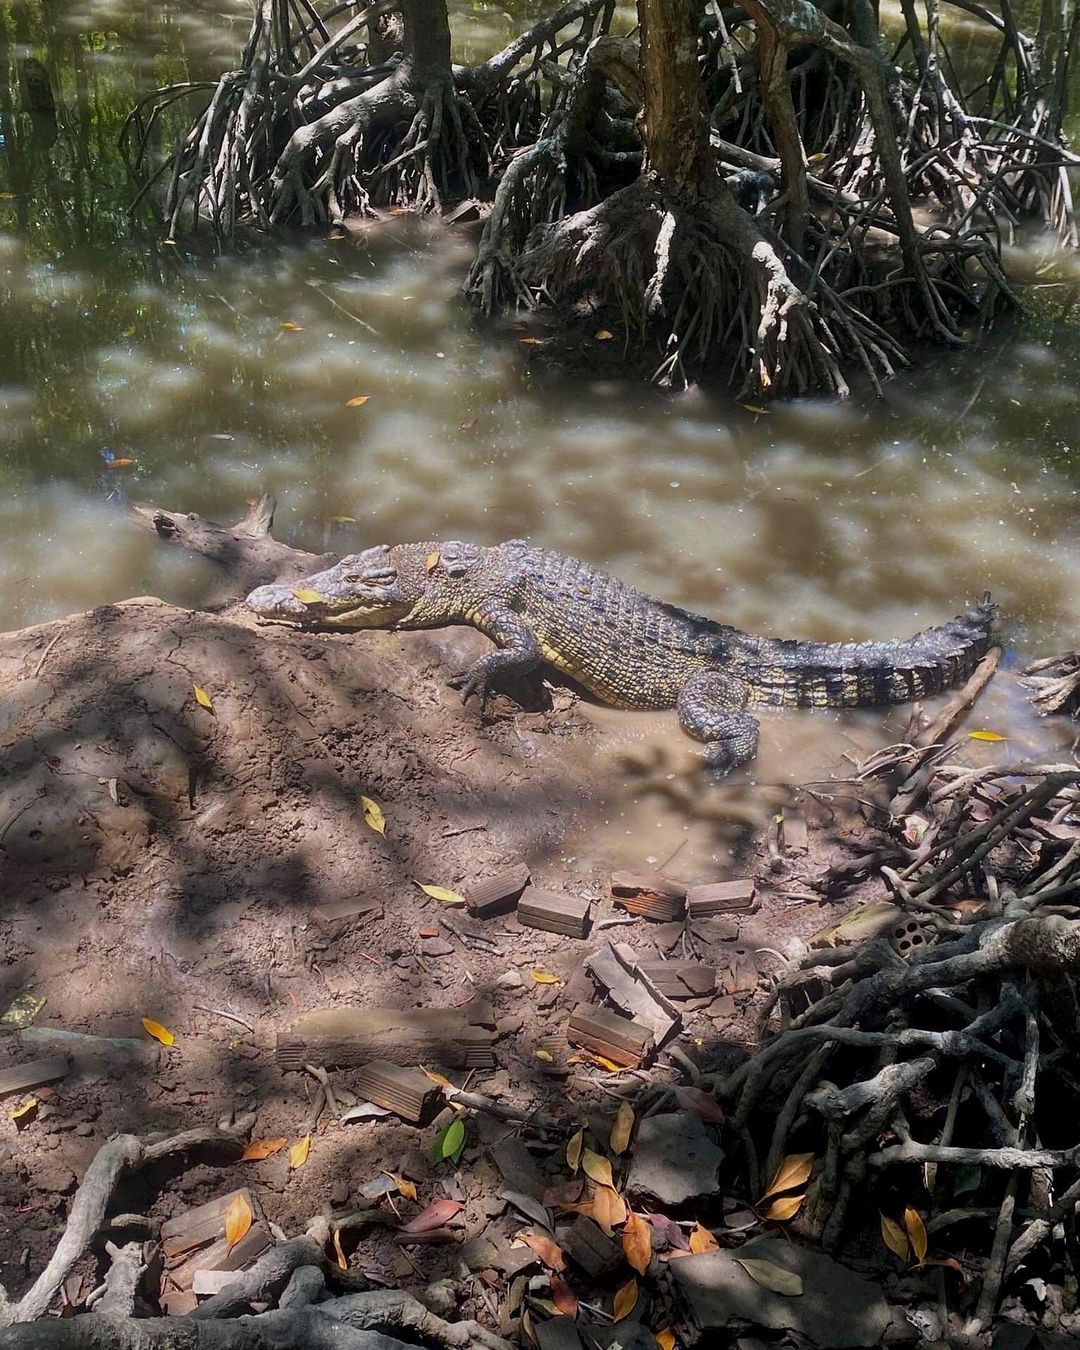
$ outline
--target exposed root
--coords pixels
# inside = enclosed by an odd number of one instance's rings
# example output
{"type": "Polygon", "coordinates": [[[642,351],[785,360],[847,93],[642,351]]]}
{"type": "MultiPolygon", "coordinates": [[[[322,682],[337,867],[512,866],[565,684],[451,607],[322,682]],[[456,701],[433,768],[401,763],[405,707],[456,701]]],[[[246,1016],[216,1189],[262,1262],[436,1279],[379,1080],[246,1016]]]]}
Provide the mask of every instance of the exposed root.
{"type": "Polygon", "coordinates": [[[1080,715],[1080,652],[1068,652],[1061,656],[1037,661],[1023,671],[1023,681],[1031,691],[1030,700],[1037,710],[1044,714],[1064,713],[1075,719],[1080,715]]]}

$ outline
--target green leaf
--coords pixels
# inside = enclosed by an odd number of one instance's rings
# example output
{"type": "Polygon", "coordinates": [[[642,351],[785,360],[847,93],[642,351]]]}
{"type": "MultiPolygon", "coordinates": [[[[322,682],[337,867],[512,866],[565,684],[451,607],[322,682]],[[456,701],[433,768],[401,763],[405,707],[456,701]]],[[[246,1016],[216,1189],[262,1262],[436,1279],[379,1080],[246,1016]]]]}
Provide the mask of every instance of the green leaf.
{"type": "Polygon", "coordinates": [[[432,1147],[432,1160],[436,1163],[446,1160],[456,1163],[463,1153],[466,1141],[466,1130],[464,1122],[460,1119],[456,1119],[439,1132],[432,1147]]]}

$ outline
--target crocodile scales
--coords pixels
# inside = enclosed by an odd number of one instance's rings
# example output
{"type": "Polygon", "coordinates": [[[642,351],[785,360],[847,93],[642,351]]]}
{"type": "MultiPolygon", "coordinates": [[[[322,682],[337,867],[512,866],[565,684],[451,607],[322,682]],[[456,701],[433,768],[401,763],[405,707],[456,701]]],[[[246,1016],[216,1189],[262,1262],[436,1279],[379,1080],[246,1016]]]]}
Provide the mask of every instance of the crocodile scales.
{"type": "Polygon", "coordinates": [[[546,662],[575,679],[602,702],[625,709],[676,709],[683,730],[704,744],[706,763],[724,773],[754,757],[759,734],[753,706],[851,708],[903,702],[940,692],[965,679],[988,648],[995,609],[988,598],[965,614],[904,641],[829,644],[755,636],[644,595],[583,561],[516,540],[488,548],[450,540],[372,547],[306,579],[300,586],[263,585],[246,602],[261,617],[337,629],[421,629],[469,623],[491,638],[496,647],[452,681],[466,699],[475,694],[483,703],[496,676],[523,674],[546,662]]]}

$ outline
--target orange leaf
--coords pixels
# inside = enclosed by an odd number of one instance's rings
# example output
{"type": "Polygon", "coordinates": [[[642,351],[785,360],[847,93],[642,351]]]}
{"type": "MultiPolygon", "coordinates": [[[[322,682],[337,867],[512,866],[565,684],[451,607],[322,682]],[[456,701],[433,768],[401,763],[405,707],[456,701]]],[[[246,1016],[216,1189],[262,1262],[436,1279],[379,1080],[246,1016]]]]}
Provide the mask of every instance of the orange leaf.
{"type": "Polygon", "coordinates": [[[533,1230],[526,1230],[516,1235],[532,1249],[545,1265],[554,1270],[560,1272],[566,1268],[566,1260],[561,1249],[552,1238],[540,1232],[533,1230]]]}
{"type": "Polygon", "coordinates": [[[652,1252],[652,1230],[650,1224],[640,1215],[631,1212],[622,1231],[622,1248],[628,1264],[640,1274],[644,1275],[648,1267],[652,1252]]]}
{"type": "Polygon", "coordinates": [[[146,1032],[165,1046],[172,1046],[175,1042],[175,1035],[162,1025],[151,1019],[143,1017],[141,1021],[143,1027],[146,1032]]]}
{"type": "Polygon", "coordinates": [[[311,1146],[311,1135],[306,1135],[290,1147],[288,1155],[291,1169],[298,1169],[306,1163],[310,1154],[311,1146]]]}
{"type": "Polygon", "coordinates": [[[449,1079],[438,1073],[423,1066],[421,1066],[422,1071],[427,1077],[440,1086],[449,1089],[456,1090],[454,1085],[449,1079]]]}
{"type": "Polygon", "coordinates": [[[224,1222],[225,1238],[230,1249],[250,1230],[253,1219],[251,1208],[243,1192],[238,1192],[225,1211],[224,1222]]]}
{"type": "Polygon", "coordinates": [[[399,1193],[405,1198],[415,1202],[417,1201],[417,1190],[415,1184],[409,1180],[403,1177],[392,1173],[388,1171],[383,1172],[395,1185],[399,1193]]]}
{"type": "Polygon", "coordinates": [[[361,407],[369,401],[370,396],[356,396],[349,399],[345,406],[350,407],[361,407]]]}
{"type": "Polygon", "coordinates": [[[692,1254],[699,1254],[710,1251],[719,1250],[719,1246],[712,1232],[697,1222],[689,1237],[689,1249],[692,1254]]]}
{"type": "Polygon", "coordinates": [[[809,1178],[813,1166],[815,1155],[811,1153],[786,1156],[778,1168],[761,1198],[762,1202],[774,1195],[803,1186],[809,1178]]]}
{"type": "Polygon", "coordinates": [[[624,1153],[629,1143],[635,1120],[634,1112],[630,1104],[624,1101],[620,1105],[610,1134],[609,1145],[611,1151],[617,1155],[624,1153]]]}
{"type": "Polygon", "coordinates": [[[767,1220],[775,1222],[784,1222],[793,1218],[806,1200],[805,1192],[793,1195],[779,1196],[773,1199],[763,1213],[763,1217],[767,1220]]]}
{"type": "Polygon", "coordinates": [[[555,1275],[550,1281],[552,1301],[559,1312],[568,1317],[576,1318],[578,1310],[578,1300],[566,1281],[555,1275]]]}
{"type": "Polygon", "coordinates": [[[675,1334],[671,1327],[664,1327],[663,1329],[655,1333],[655,1339],[662,1350],[676,1350],[677,1344],[675,1334]]]}
{"type": "Polygon", "coordinates": [[[909,1249],[909,1242],[906,1231],[899,1223],[883,1214],[880,1214],[880,1224],[882,1239],[887,1248],[903,1261],[907,1260],[909,1249]]]}
{"type": "Polygon", "coordinates": [[[105,467],[110,470],[126,467],[128,467],[135,463],[135,459],[124,457],[111,459],[105,463],[105,467]]]}
{"type": "Polygon", "coordinates": [[[904,1226],[911,1244],[912,1250],[918,1264],[922,1265],[927,1255],[928,1243],[927,1233],[922,1218],[916,1210],[910,1207],[904,1211],[904,1226]]]}
{"type": "Polygon", "coordinates": [[[336,1262],[340,1269],[344,1271],[348,1269],[348,1262],[342,1247],[340,1234],[340,1230],[335,1228],[333,1235],[333,1245],[336,1262]]]}
{"type": "Polygon", "coordinates": [[[279,1138],[256,1140],[250,1142],[241,1156],[240,1161],[262,1160],[275,1154],[283,1148],[287,1141],[284,1137],[279,1138]]]}
{"type": "Polygon", "coordinates": [[[613,1228],[625,1222],[627,1217],[627,1211],[624,1201],[612,1187],[600,1185],[596,1187],[591,1206],[591,1215],[607,1236],[611,1237],[613,1228]]]}
{"type": "Polygon", "coordinates": [[[622,1320],[634,1310],[638,1300],[638,1284],[636,1278],[632,1278],[616,1292],[613,1305],[613,1321],[617,1322],[622,1320]]]}

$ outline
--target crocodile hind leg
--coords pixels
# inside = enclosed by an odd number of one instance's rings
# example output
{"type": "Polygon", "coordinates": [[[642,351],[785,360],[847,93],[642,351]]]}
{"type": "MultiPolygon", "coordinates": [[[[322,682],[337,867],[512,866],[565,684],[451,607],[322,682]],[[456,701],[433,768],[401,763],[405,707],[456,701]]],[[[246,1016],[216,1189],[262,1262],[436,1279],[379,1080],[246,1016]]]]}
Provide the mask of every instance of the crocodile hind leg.
{"type": "Polygon", "coordinates": [[[757,750],[759,726],[757,720],[746,711],[747,689],[741,681],[722,672],[702,671],[690,676],[682,686],[676,706],[681,726],[687,734],[705,743],[704,758],[707,766],[719,777],[754,758],[757,750]]]}
{"type": "Polygon", "coordinates": [[[541,654],[535,635],[521,616],[508,607],[491,606],[478,610],[469,616],[474,625],[497,644],[495,649],[449,680],[450,685],[461,690],[463,703],[475,694],[484,708],[495,678],[528,674],[540,664],[541,654]]]}

